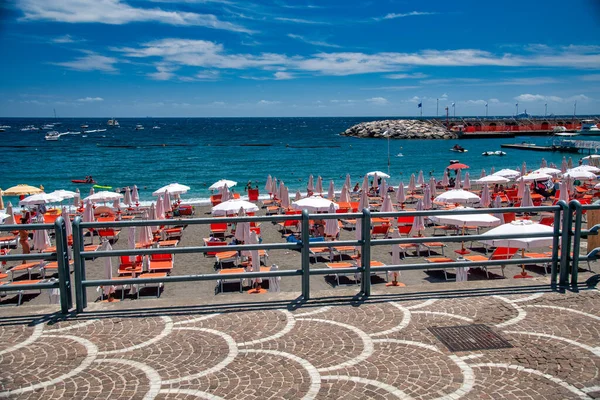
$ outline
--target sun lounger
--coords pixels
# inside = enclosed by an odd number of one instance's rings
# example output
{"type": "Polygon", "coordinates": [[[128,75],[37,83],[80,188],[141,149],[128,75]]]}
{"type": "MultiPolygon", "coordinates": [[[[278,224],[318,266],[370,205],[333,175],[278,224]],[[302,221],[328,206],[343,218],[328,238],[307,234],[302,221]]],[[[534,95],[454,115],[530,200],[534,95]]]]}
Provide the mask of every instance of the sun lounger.
{"type": "Polygon", "coordinates": [[[298,220],[285,220],[287,221],[280,222],[277,224],[281,227],[281,232],[284,234],[288,232],[294,233],[298,232],[299,228],[299,225],[300,221],[298,220]]]}
{"type": "Polygon", "coordinates": [[[223,291],[223,287],[224,283],[231,282],[239,282],[240,292],[241,294],[243,290],[242,278],[237,279],[229,279],[225,277],[226,275],[231,274],[236,274],[240,273],[240,274],[245,272],[247,271],[243,268],[226,268],[228,269],[223,269],[219,270],[218,274],[223,275],[225,276],[217,281],[217,286],[219,287],[221,294],[223,291]]]}
{"type": "MultiPolygon", "coordinates": [[[[335,271],[336,269],[357,267],[356,266],[356,265],[350,262],[334,262],[330,263],[326,263],[326,266],[331,269],[335,271]]],[[[339,279],[339,275],[346,276],[348,275],[348,273],[338,273],[334,272],[331,274],[335,277],[337,285],[338,286],[340,286],[339,279]]],[[[359,284],[359,274],[355,272],[354,276],[355,284],[359,284]]]]}
{"type": "Polygon", "coordinates": [[[152,273],[157,272],[164,272],[170,274],[173,269],[174,265],[174,259],[173,254],[167,253],[162,253],[160,254],[153,254],[150,256],[150,260],[148,268],[148,272],[152,273]]]}
{"type": "Polygon", "coordinates": [[[113,243],[117,241],[120,233],[121,231],[117,229],[111,228],[106,228],[104,229],[98,229],[97,232],[100,237],[101,238],[105,238],[113,242],[113,243]]]}
{"type": "Polygon", "coordinates": [[[267,206],[266,209],[266,215],[272,215],[279,214],[280,210],[280,207],[278,206],[267,206]]]}
{"type": "Polygon", "coordinates": [[[224,238],[228,230],[227,223],[211,223],[210,226],[210,232],[211,236],[216,237],[222,237],[224,238]]]}
{"type": "Polygon", "coordinates": [[[18,238],[15,234],[10,236],[6,236],[0,237],[0,248],[16,248],[17,246],[18,238]]]}
{"type": "Polygon", "coordinates": [[[236,251],[226,251],[224,252],[218,252],[215,254],[216,262],[219,266],[219,268],[223,269],[223,263],[226,262],[232,262],[236,264],[237,264],[239,256],[239,253],[236,251]]]}
{"type": "MultiPolygon", "coordinates": [[[[226,246],[228,242],[216,240],[218,241],[213,241],[212,242],[210,238],[203,238],[204,244],[206,246],[226,246]]],[[[216,256],[217,252],[215,251],[209,251],[204,253],[205,257],[207,256],[212,257],[216,256]]]]}
{"type": "Polygon", "coordinates": [[[310,255],[308,256],[313,258],[315,263],[317,261],[317,257],[320,256],[328,255],[331,262],[332,260],[332,253],[330,248],[328,247],[313,247],[315,248],[310,248],[309,254],[310,255]]]}
{"type": "Polygon", "coordinates": [[[128,275],[134,276],[143,272],[142,269],[142,256],[135,256],[134,262],[130,260],[130,256],[120,256],[120,264],[118,268],[118,275],[128,275]]]}
{"type": "MultiPolygon", "coordinates": [[[[55,261],[54,262],[50,262],[43,265],[40,269],[43,278],[45,279],[46,277],[47,272],[51,272],[53,274],[58,271],[58,263],[59,262],[55,261]]],[[[69,262],[69,273],[71,270],[71,266],[73,266],[75,261],[71,260],[69,262]]]]}
{"type": "Polygon", "coordinates": [[[337,246],[332,248],[333,253],[334,251],[333,257],[337,256],[336,255],[340,257],[341,260],[343,254],[346,254],[351,256],[356,255],[358,249],[354,246],[337,246]]]}
{"type": "MultiPolygon", "coordinates": [[[[465,256],[464,259],[475,263],[477,262],[497,260],[507,260],[511,258],[515,255],[518,250],[517,248],[497,247],[494,251],[489,258],[484,256],[479,255],[469,256],[465,256]]],[[[498,266],[481,266],[486,271],[486,275],[489,279],[489,275],[488,268],[496,268],[501,267],[502,275],[505,276],[504,273],[505,265],[498,266]]]]}
{"type": "MultiPolygon", "coordinates": [[[[37,284],[42,282],[42,280],[41,279],[33,280],[30,279],[28,280],[13,281],[9,284],[16,285],[24,285],[37,284]]],[[[25,291],[23,290],[19,290],[18,293],[18,299],[17,306],[21,305],[23,295],[25,291]]],[[[41,295],[42,288],[38,289],[39,290],[41,295]]]]}
{"type": "Polygon", "coordinates": [[[158,244],[159,247],[175,247],[178,245],[179,241],[180,240],[166,240],[162,241],[159,241],[158,244]]]}
{"type": "Polygon", "coordinates": [[[167,240],[172,239],[181,239],[183,232],[183,228],[172,228],[168,229],[165,229],[164,232],[167,240]]]}
{"type": "MultiPolygon", "coordinates": [[[[536,260],[535,259],[551,258],[553,254],[548,255],[547,253],[541,253],[527,252],[523,254],[524,258],[536,260]]],[[[543,262],[542,265],[544,269],[544,274],[547,274],[550,264],[549,262],[543,262]]]]}
{"type": "MultiPolygon", "coordinates": [[[[454,260],[450,258],[444,257],[427,257],[429,258],[425,258],[426,262],[435,264],[436,263],[445,263],[454,262],[454,260]]],[[[445,280],[448,280],[447,272],[447,268],[442,268],[443,272],[444,272],[445,280]]]]}
{"type": "Polygon", "coordinates": [[[447,246],[442,242],[428,242],[421,244],[427,249],[428,253],[428,256],[431,257],[431,250],[432,248],[436,248],[440,250],[443,257],[444,255],[444,248],[447,246]]]}
{"type": "MultiPolygon", "coordinates": [[[[159,278],[166,277],[168,273],[162,272],[152,272],[148,273],[144,273],[139,276],[139,278],[159,278]]],[[[144,287],[152,286],[156,286],[157,290],[157,298],[160,297],[160,289],[165,285],[161,282],[157,282],[159,283],[143,283],[144,287]]],[[[139,289],[137,292],[137,296],[139,299],[139,289]]]]}
{"type": "Polygon", "coordinates": [[[381,225],[375,225],[372,227],[371,234],[371,238],[374,239],[378,237],[380,237],[387,238],[390,226],[391,225],[383,224],[381,225]]]}
{"type": "Polygon", "coordinates": [[[11,280],[14,281],[15,272],[26,272],[28,275],[28,279],[31,280],[32,271],[36,268],[41,268],[44,262],[36,261],[34,262],[33,262],[22,264],[17,265],[11,268],[6,272],[11,272],[11,280]]]}

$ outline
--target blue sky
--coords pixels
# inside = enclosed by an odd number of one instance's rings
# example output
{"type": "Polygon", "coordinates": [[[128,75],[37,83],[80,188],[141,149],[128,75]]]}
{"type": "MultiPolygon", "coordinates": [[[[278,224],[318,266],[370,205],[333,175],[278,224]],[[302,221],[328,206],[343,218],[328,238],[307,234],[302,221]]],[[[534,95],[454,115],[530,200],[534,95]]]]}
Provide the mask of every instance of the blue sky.
{"type": "Polygon", "coordinates": [[[490,115],[513,115],[517,109],[542,116],[547,103],[548,114],[572,114],[576,101],[578,114],[600,114],[600,4],[597,0],[501,1],[394,1],[291,0],[10,0],[0,5],[0,48],[4,57],[0,79],[0,116],[45,117],[56,111],[61,116],[119,117],[134,116],[402,116],[419,115],[418,103],[423,103],[423,115],[435,115],[454,102],[456,115],[485,115],[485,103],[490,115]]]}

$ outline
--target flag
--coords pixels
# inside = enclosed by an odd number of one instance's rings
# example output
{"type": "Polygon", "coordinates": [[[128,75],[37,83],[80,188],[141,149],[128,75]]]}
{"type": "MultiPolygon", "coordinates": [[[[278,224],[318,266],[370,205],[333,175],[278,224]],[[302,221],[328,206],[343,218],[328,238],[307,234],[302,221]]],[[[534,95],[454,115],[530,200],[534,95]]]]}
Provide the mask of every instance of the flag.
{"type": "Polygon", "coordinates": [[[421,101],[418,105],[418,108],[421,108],[422,107],[422,103],[421,101]]]}
{"type": "Polygon", "coordinates": [[[486,101],[485,106],[488,107],[488,103],[486,101]]]}
{"type": "Polygon", "coordinates": [[[452,106],[453,107],[455,107],[455,103],[453,101],[452,106]]]}

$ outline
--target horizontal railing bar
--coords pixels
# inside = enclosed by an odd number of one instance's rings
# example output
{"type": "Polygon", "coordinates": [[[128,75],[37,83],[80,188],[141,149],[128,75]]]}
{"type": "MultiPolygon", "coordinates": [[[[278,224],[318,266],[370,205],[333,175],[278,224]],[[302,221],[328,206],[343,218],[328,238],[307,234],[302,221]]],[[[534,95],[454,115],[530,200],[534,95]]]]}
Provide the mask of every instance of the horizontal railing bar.
{"type": "Polygon", "coordinates": [[[0,292],[9,291],[34,290],[43,289],[48,289],[59,288],[59,284],[58,280],[55,282],[49,282],[33,284],[9,284],[0,286],[0,292]]]}
{"type": "Polygon", "coordinates": [[[136,278],[112,280],[107,279],[91,280],[85,280],[81,282],[83,286],[88,287],[110,285],[119,286],[117,285],[132,284],[155,283],[170,283],[196,281],[224,280],[233,279],[245,279],[277,277],[299,276],[302,275],[302,270],[279,270],[277,271],[251,272],[224,274],[208,274],[190,275],[170,276],[159,278],[136,278]]]}
{"type": "Polygon", "coordinates": [[[358,267],[337,268],[331,269],[332,268],[318,269],[311,269],[310,271],[310,275],[331,275],[347,273],[360,273],[365,269],[361,266],[356,266],[358,267]]]}
{"type": "Polygon", "coordinates": [[[508,265],[531,264],[532,262],[541,263],[550,263],[554,259],[550,258],[529,259],[525,258],[502,260],[476,261],[474,262],[468,261],[464,261],[432,263],[405,264],[380,266],[376,267],[371,267],[371,271],[396,271],[411,270],[430,269],[432,270],[445,268],[466,267],[491,266],[504,265],[508,265]]]}
{"type": "Polygon", "coordinates": [[[442,242],[444,243],[449,242],[461,242],[487,240],[509,239],[530,238],[553,238],[554,234],[551,232],[546,233],[538,233],[516,234],[488,235],[482,235],[448,236],[413,237],[406,238],[380,239],[372,240],[370,244],[376,246],[400,244],[413,243],[442,242]]]}
{"type": "Polygon", "coordinates": [[[52,261],[57,261],[57,253],[30,253],[28,254],[14,254],[4,255],[0,256],[0,261],[14,261],[29,260],[52,261]]]}
{"type": "Polygon", "coordinates": [[[35,223],[28,224],[20,224],[4,225],[0,225],[0,231],[10,231],[33,230],[39,230],[46,229],[54,231],[55,227],[55,224],[49,224],[45,223],[41,224],[35,223]]]}
{"type": "Polygon", "coordinates": [[[406,211],[388,212],[372,212],[370,217],[374,218],[377,217],[381,218],[403,216],[434,216],[453,215],[476,214],[501,214],[514,212],[517,213],[529,213],[550,212],[554,212],[561,209],[559,206],[541,206],[539,207],[517,207],[495,208],[485,208],[463,209],[439,210],[406,211]]]}

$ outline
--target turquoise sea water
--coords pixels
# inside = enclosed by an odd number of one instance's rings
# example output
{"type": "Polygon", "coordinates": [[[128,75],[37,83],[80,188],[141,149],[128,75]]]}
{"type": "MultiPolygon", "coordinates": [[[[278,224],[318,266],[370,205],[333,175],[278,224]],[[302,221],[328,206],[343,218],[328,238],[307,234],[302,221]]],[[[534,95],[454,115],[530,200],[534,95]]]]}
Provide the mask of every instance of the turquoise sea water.
{"type": "MultiPolygon", "coordinates": [[[[265,182],[268,174],[283,180],[293,194],[298,189],[304,192],[310,174],[322,176],[325,191],[333,178],[337,191],[341,190],[346,173],[350,173],[353,183],[359,182],[365,173],[375,170],[388,171],[388,141],[384,139],[361,139],[339,136],[340,132],[357,123],[380,118],[219,118],[119,119],[121,126],[99,133],[64,135],[57,141],[44,141],[45,131],[21,132],[20,128],[30,124],[40,126],[53,120],[29,119],[2,119],[0,125],[10,125],[11,129],[0,134],[1,165],[0,188],[6,188],[21,183],[44,186],[47,192],[59,189],[73,190],[78,187],[85,196],[91,186],[71,184],[71,179],[81,179],[90,174],[99,184],[115,187],[139,185],[141,200],[153,200],[151,192],[166,184],[177,182],[190,186],[192,190],[182,197],[188,202],[204,202],[210,194],[208,186],[222,178],[238,181],[238,186],[233,189],[243,194],[245,182],[252,181],[264,193],[265,182]],[[136,123],[144,124],[145,130],[134,130],[136,123]],[[162,129],[152,129],[156,124],[162,129]]],[[[431,174],[440,179],[451,158],[469,165],[472,180],[478,178],[482,168],[517,168],[524,160],[530,169],[538,168],[542,158],[560,165],[563,154],[504,149],[508,155],[484,157],[481,152],[500,150],[500,144],[527,142],[543,145],[552,139],[545,137],[519,137],[512,139],[424,140],[389,140],[391,184],[395,186],[401,181],[407,184],[411,174],[423,170],[426,177],[431,174]],[[467,149],[469,153],[456,153],[448,150],[457,143],[467,149]]],[[[91,129],[107,128],[107,119],[60,119],[62,125],[55,128],[58,132],[79,131],[84,122],[91,129]]],[[[575,165],[580,156],[572,154],[575,165]]]]}

